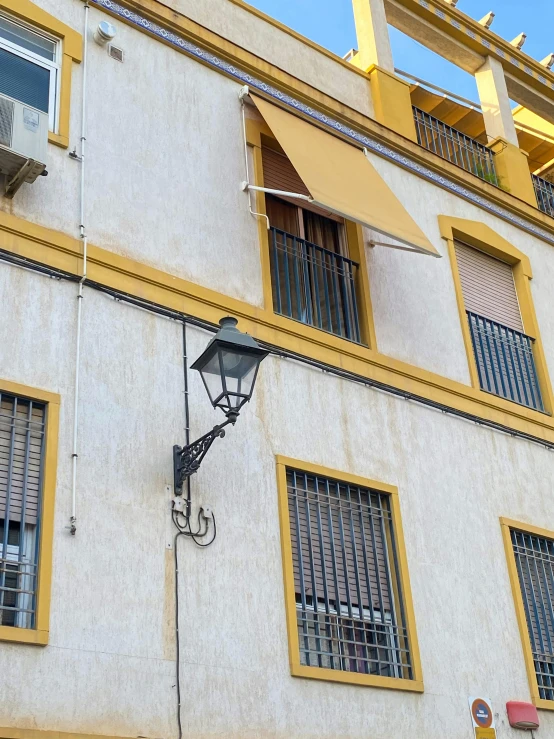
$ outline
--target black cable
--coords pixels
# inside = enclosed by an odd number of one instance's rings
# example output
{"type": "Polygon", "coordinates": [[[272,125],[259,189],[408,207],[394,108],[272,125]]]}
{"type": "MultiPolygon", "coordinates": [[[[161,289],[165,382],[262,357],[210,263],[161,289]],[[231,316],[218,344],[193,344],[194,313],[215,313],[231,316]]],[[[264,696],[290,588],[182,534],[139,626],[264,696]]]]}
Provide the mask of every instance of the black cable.
{"type": "MultiPolygon", "coordinates": [[[[187,335],[186,331],[187,327],[187,320],[183,318],[182,329],[183,355],[184,375],[184,388],[185,424],[185,438],[187,447],[190,443],[190,420],[189,397],[188,368],[187,339],[187,335]]],[[[190,518],[191,512],[191,479],[189,475],[186,480],[186,495],[187,517],[190,518]]]]}
{"type": "MultiPolygon", "coordinates": [[[[197,541],[196,535],[192,535],[191,537],[197,546],[204,548],[210,546],[215,541],[217,534],[217,530],[215,517],[212,512],[211,517],[213,523],[214,531],[212,538],[208,542],[204,543],[197,541]]],[[[206,530],[202,536],[207,535],[209,528],[209,522],[207,519],[206,524],[206,530]]],[[[200,513],[199,511],[198,519],[200,524],[200,513]]]]}
{"type": "MultiPolygon", "coordinates": [[[[289,358],[346,380],[415,402],[422,405],[502,433],[537,444],[550,451],[554,450],[554,443],[535,435],[513,429],[500,423],[488,420],[471,413],[462,411],[416,394],[409,393],[393,386],[309,358],[303,355],[280,348],[259,340],[260,346],[269,350],[273,355],[283,358],[289,358]]],[[[86,280],[84,285],[105,293],[115,299],[168,318],[187,323],[212,333],[217,331],[218,327],[210,322],[166,308],[154,302],[139,299],[125,292],[109,288],[97,282],[86,280]]],[[[44,266],[30,260],[14,258],[10,252],[0,251],[0,260],[54,277],[71,281],[79,281],[79,277],[44,266]]]]}

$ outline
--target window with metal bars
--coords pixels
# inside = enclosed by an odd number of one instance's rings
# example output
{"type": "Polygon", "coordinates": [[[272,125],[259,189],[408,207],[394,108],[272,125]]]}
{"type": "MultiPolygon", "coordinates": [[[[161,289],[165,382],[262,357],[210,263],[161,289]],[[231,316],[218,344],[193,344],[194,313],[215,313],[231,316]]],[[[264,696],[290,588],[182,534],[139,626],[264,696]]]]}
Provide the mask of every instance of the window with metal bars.
{"type": "Polygon", "coordinates": [[[40,526],[42,474],[44,447],[46,408],[45,404],[1,392],[0,397],[0,625],[24,628],[35,628],[38,557],[38,539],[40,526]]]}
{"type": "MultiPolygon", "coordinates": [[[[358,314],[356,286],[358,264],[348,258],[348,247],[343,219],[310,203],[285,196],[276,197],[268,194],[265,199],[270,228],[270,259],[274,310],[278,313],[358,343],[362,341],[358,314]]],[[[309,191],[285,154],[267,146],[262,146],[262,155],[264,186],[273,190],[309,195],[309,191]]]]}
{"type": "Polygon", "coordinates": [[[454,246],[474,356],[481,389],[499,396],[540,411],[545,411],[536,365],[534,351],[535,339],[524,332],[524,327],[514,279],[512,266],[460,241],[455,241],[454,246]]]}
{"type": "Polygon", "coordinates": [[[298,636],[301,665],[376,676],[414,680],[414,672],[389,494],[288,468],[286,474],[298,636]]]}
{"type": "Polygon", "coordinates": [[[540,699],[554,701],[554,540],[511,528],[510,532],[529,635],[539,694],[540,699]]]}

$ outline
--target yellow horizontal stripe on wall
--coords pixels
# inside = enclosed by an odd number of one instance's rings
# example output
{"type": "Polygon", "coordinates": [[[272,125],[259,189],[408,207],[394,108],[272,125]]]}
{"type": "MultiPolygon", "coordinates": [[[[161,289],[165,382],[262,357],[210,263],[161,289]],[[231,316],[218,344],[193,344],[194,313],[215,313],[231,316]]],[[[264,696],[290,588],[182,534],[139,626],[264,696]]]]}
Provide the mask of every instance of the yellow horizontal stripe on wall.
{"type": "MultiPolygon", "coordinates": [[[[231,313],[240,320],[242,328],[259,340],[374,381],[389,385],[397,389],[536,437],[554,443],[554,422],[551,417],[409,364],[303,324],[171,275],[141,263],[89,244],[87,275],[90,281],[216,324],[223,315],[231,313]]],[[[25,258],[78,276],[82,274],[81,244],[78,240],[5,213],[0,213],[0,248],[25,258]]]]}

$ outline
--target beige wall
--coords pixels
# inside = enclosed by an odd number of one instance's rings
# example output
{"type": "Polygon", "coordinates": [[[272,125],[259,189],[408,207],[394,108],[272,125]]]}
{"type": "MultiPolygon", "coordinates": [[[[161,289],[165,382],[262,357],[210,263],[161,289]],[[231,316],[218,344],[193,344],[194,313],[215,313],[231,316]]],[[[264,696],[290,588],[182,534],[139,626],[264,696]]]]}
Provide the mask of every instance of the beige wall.
{"type": "MultiPolygon", "coordinates": [[[[345,67],[335,60],[307,45],[243,8],[227,0],[204,0],[200,4],[194,0],[170,0],[169,5],[211,30],[241,46],[308,84],[368,116],[372,116],[373,112],[368,83],[366,79],[345,67]]],[[[344,53],[350,50],[344,48],[344,53]]]]}
{"type": "MultiPolygon", "coordinates": [[[[238,98],[239,84],[114,19],[117,29],[117,42],[125,51],[125,63],[113,61],[104,49],[91,42],[89,50],[86,223],[91,243],[260,307],[263,297],[258,223],[247,211],[247,196],[239,189],[245,175],[241,116],[238,98]]],[[[444,214],[482,221],[529,255],[537,278],[531,283],[549,365],[554,367],[554,318],[549,310],[550,291],[548,275],[554,270],[552,247],[487,212],[373,154],[372,162],[443,256],[440,260],[379,247],[368,250],[368,267],[379,351],[466,384],[470,382],[447,251],[438,229],[438,216],[444,214]]],[[[70,159],[66,151],[50,145],[49,177],[23,188],[12,202],[0,201],[0,208],[72,235],[77,235],[80,165],[70,159]]],[[[233,29],[237,12],[278,38],[280,33],[292,43],[300,43],[227,0],[216,21],[233,29]]],[[[78,145],[80,126],[81,69],[74,64],[71,146],[78,145]]],[[[82,23],[82,9],[69,2],[61,17],[79,29],[82,23]]],[[[90,14],[91,30],[105,14],[92,7],[90,14]]],[[[246,22],[242,39],[259,39],[246,22]]],[[[51,0],[42,0],[45,8],[53,11],[51,0]]],[[[203,12],[196,3],[196,14],[203,12]]]]}
{"type": "MultiPolygon", "coordinates": [[[[185,737],[243,739],[430,738],[466,739],[470,734],[467,696],[485,693],[498,713],[498,739],[517,739],[505,722],[505,701],[530,697],[498,521],[500,515],[554,529],[551,500],[552,454],[545,449],[329,375],[287,359],[265,359],[253,401],[224,440],[216,443],[193,481],[194,501],[213,505],[218,522],[218,541],[205,551],[181,540],[182,665],[185,737]],[[423,695],[291,678],[289,674],[274,456],[280,454],[398,485],[425,683],[423,695]]],[[[46,649],[0,643],[0,674],[6,675],[0,703],[0,726],[162,738],[176,736],[173,552],[168,485],[172,483],[172,445],[184,441],[182,326],[116,301],[87,287],[83,304],[77,537],[67,532],[71,503],[71,447],[76,319],[76,286],[0,263],[0,332],[0,373],[6,379],[62,394],[50,642],[46,649]]],[[[116,21],[125,63],[119,65],[93,44],[90,48],[87,224],[90,242],[259,306],[262,290],[257,222],[249,216],[239,185],[244,176],[238,85],[116,21]]],[[[470,383],[449,262],[438,228],[437,215],[445,214],[484,222],[529,255],[534,270],[533,295],[549,364],[554,367],[554,318],[551,306],[554,260],[553,247],[374,155],[372,162],[443,256],[440,260],[381,248],[366,250],[379,350],[464,383],[470,383]]],[[[359,79],[310,49],[298,54],[299,44],[228,2],[179,2],[179,8],[237,40],[292,72],[302,68],[307,81],[356,100],[359,79]]],[[[0,200],[0,208],[65,233],[77,234],[79,166],[61,148],[49,147],[49,176],[23,188],[12,202],[0,200]]],[[[196,373],[191,373],[192,435],[197,437],[218,421],[196,373]]],[[[40,5],[80,28],[82,3],[40,0],[40,5]]],[[[81,68],[74,67],[71,148],[78,143],[81,68]]],[[[189,327],[189,356],[196,359],[211,335],[189,327]]],[[[541,736],[554,732],[554,715],[541,711],[541,736]]],[[[104,16],[92,8],[91,27],[104,16]]]]}
{"type": "MultiPolygon", "coordinates": [[[[195,502],[213,505],[218,523],[217,543],[203,551],[181,540],[182,664],[185,736],[241,738],[246,736],[291,739],[370,736],[435,737],[439,715],[441,731],[453,739],[465,739],[469,732],[467,696],[485,692],[499,713],[498,739],[517,738],[506,725],[503,707],[507,699],[528,698],[528,688],[498,521],[500,514],[554,529],[551,499],[552,460],[547,450],[285,360],[271,357],[264,361],[254,399],[227,437],[214,446],[192,483],[195,502]],[[274,458],[278,453],[398,485],[426,691],[421,695],[303,680],[289,676],[274,458]]],[[[3,377],[62,393],[62,407],[55,528],[53,597],[50,646],[0,645],[0,670],[11,677],[0,708],[0,725],[130,736],[170,737],[175,735],[172,535],[166,486],[172,479],[171,447],[184,439],[181,326],[86,289],[83,310],[80,447],[77,536],[69,536],[72,398],[76,286],[0,264],[0,301],[10,315],[18,315],[18,330],[0,321],[3,377]],[[27,310],[17,310],[24,295],[27,310]]],[[[192,434],[203,433],[216,419],[196,373],[191,373],[192,434]]],[[[210,334],[188,328],[189,355],[194,359],[206,344],[210,334]]],[[[541,712],[542,732],[554,731],[553,717],[541,712]]]]}
{"type": "Polygon", "coordinates": [[[440,236],[438,216],[445,215],[484,223],[527,255],[530,259],[534,277],[530,285],[549,369],[554,372],[554,315],[551,310],[550,285],[554,277],[554,247],[530,234],[451,193],[402,169],[380,157],[371,154],[369,159],[443,257],[438,259],[402,252],[379,246],[367,250],[368,267],[378,346],[381,352],[465,383],[469,383],[468,365],[463,343],[451,269],[446,243],[440,236]]]}

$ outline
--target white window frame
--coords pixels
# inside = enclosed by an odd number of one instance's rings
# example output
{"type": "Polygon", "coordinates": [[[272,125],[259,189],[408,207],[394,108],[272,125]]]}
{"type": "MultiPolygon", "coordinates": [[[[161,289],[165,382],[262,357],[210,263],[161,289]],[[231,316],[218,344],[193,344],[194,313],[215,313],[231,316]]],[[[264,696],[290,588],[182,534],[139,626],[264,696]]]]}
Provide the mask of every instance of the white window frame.
{"type": "Polygon", "coordinates": [[[5,19],[37,35],[47,39],[55,44],[55,58],[51,61],[3,38],[0,35],[0,47],[22,58],[32,62],[50,71],[49,106],[49,129],[54,133],[58,133],[59,117],[59,108],[62,52],[60,39],[21,21],[5,13],[0,13],[0,17],[5,19]]]}

